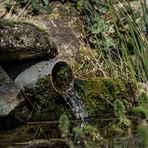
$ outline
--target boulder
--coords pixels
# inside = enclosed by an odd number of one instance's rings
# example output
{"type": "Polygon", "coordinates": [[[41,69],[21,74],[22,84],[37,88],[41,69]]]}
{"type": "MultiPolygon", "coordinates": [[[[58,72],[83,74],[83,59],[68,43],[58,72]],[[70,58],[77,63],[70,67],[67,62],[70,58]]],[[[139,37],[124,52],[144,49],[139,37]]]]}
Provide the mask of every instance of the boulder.
{"type": "Polygon", "coordinates": [[[12,22],[4,20],[0,20],[0,62],[12,61],[13,60],[33,59],[45,58],[48,59],[55,57],[57,54],[57,48],[56,46],[50,37],[49,34],[44,31],[45,30],[40,29],[34,25],[28,23],[18,22],[12,22]]]}
{"type": "Polygon", "coordinates": [[[21,105],[24,100],[20,92],[21,91],[19,86],[12,81],[11,79],[2,68],[0,65],[0,116],[5,116],[9,114],[11,113],[9,112],[14,112],[12,111],[16,109],[14,108],[16,108],[20,105],[21,105]]]}

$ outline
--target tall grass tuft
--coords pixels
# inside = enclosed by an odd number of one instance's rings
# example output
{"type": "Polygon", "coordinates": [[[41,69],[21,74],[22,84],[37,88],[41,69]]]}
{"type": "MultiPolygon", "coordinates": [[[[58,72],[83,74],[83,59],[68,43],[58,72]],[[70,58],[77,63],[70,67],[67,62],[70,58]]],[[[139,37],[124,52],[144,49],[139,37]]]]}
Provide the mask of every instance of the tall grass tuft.
{"type": "Polygon", "coordinates": [[[130,81],[131,80],[137,84],[137,82],[146,82],[148,78],[148,43],[147,39],[148,27],[148,11],[146,6],[146,2],[141,0],[139,3],[138,10],[133,10],[132,2],[123,0],[121,2],[118,0],[108,0],[104,1],[92,0],[79,0],[77,4],[77,8],[84,16],[85,23],[86,37],[91,47],[97,50],[99,55],[95,61],[90,57],[89,62],[94,64],[100,71],[104,77],[111,76],[115,78],[119,77],[120,78],[130,81]]]}
{"type": "Polygon", "coordinates": [[[141,6],[139,8],[139,18],[136,17],[134,10],[131,5],[131,1],[123,1],[123,3],[122,3],[118,0],[116,1],[112,0],[114,1],[107,0],[109,8],[111,12],[113,23],[115,27],[115,29],[120,40],[122,57],[126,66],[129,70],[132,79],[136,82],[146,82],[148,78],[148,42],[146,37],[147,33],[148,25],[147,19],[146,19],[148,14],[147,12],[146,3],[142,1],[140,1],[141,6]],[[139,19],[144,22],[144,27],[146,28],[145,32],[141,29],[140,28],[138,23],[137,22],[138,18],[139,19]],[[120,28],[121,26],[122,30],[121,32],[120,28]],[[120,21],[120,27],[119,25],[118,21],[119,23],[120,21]]]}

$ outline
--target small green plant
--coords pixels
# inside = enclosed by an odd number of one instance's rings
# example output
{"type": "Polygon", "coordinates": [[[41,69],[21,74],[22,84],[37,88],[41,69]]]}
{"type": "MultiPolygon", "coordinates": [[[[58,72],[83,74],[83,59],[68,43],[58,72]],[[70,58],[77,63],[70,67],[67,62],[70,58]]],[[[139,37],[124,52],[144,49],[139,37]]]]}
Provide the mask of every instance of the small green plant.
{"type": "Polygon", "coordinates": [[[142,91],[139,96],[140,104],[140,105],[133,108],[133,112],[137,113],[139,115],[144,115],[145,118],[148,119],[148,98],[147,94],[143,91],[142,91]]]}
{"type": "Polygon", "coordinates": [[[50,1],[51,0],[20,0],[20,4],[23,5],[29,5],[30,4],[33,10],[38,11],[36,12],[47,13],[51,13],[52,11],[52,10],[48,5],[50,1]]]}
{"type": "Polygon", "coordinates": [[[144,115],[144,117],[148,119],[148,104],[146,105],[141,105],[134,108],[133,107],[133,112],[137,113],[139,115],[144,115]]]}
{"type": "Polygon", "coordinates": [[[142,137],[142,139],[144,143],[144,147],[147,148],[148,146],[148,127],[141,125],[139,125],[137,129],[138,129],[138,131],[142,137]]]}
{"type": "Polygon", "coordinates": [[[59,120],[60,123],[59,128],[62,134],[62,137],[69,137],[69,127],[70,125],[68,117],[64,114],[62,115],[61,116],[59,120]]]}
{"type": "Polygon", "coordinates": [[[123,134],[124,132],[124,131],[120,126],[115,123],[111,125],[111,132],[112,130],[114,134],[114,132],[117,134],[123,134]]]}
{"type": "Polygon", "coordinates": [[[68,117],[64,114],[62,115],[61,116],[59,120],[60,122],[59,128],[61,132],[62,136],[66,142],[71,148],[74,147],[75,147],[75,145],[73,141],[75,139],[71,138],[73,137],[77,139],[77,143],[81,144],[82,145],[86,148],[89,148],[94,146],[94,142],[98,147],[101,143],[102,145],[103,139],[96,128],[94,126],[90,125],[84,125],[81,127],[76,127],[72,129],[72,133],[70,133],[70,125],[68,117]]]}
{"type": "Polygon", "coordinates": [[[71,139],[70,128],[69,130],[70,126],[70,123],[68,117],[64,114],[62,115],[61,116],[59,120],[60,124],[59,123],[59,128],[61,132],[61,136],[65,141],[70,148],[74,148],[73,141],[71,139]]]}
{"type": "Polygon", "coordinates": [[[122,124],[127,125],[125,126],[130,126],[131,125],[131,121],[126,117],[125,112],[126,112],[125,107],[122,101],[121,101],[117,99],[114,101],[114,108],[116,117],[119,119],[119,125],[122,124]]]}
{"type": "Polygon", "coordinates": [[[73,131],[74,135],[78,135],[79,137],[79,141],[85,145],[83,146],[87,148],[94,147],[94,142],[96,146],[98,146],[102,144],[103,140],[103,139],[100,134],[98,130],[98,129],[91,125],[84,125],[84,127],[82,128],[73,128],[73,131]]]}

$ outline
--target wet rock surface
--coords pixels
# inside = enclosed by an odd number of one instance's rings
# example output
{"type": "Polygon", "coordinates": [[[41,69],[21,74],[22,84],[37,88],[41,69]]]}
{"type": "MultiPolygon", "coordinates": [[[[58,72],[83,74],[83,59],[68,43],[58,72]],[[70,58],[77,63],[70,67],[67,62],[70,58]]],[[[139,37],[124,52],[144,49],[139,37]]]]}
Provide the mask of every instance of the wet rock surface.
{"type": "Polygon", "coordinates": [[[55,42],[58,47],[58,57],[62,57],[66,59],[71,58],[72,60],[72,58],[77,60],[79,57],[79,48],[80,46],[79,41],[75,35],[72,31],[71,28],[64,26],[63,26],[62,22],[58,20],[53,22],[55,23],[53,25],[53,23],[50,19],[47,23],[47,26],[50,26],[49,31],[55,42]]]}

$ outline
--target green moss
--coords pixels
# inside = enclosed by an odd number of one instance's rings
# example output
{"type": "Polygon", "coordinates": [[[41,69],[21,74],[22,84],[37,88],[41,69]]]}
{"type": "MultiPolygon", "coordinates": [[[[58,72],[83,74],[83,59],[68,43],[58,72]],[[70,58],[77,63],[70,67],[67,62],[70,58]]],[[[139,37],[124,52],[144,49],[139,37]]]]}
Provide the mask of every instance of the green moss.
{"type": "Polygon", "coordinates": [[[51,83],[50,78],[51,77],[47,76],[46,77],[39,79],[36,85],[36,86],[35,90],[27,89],[26,87],[25,91],[28,98],[27,105],[32,115],[30,119],[33,120],[37,120],[41,121],[42,120],[55,120],[59,119],[60,116],[65,113],[69,118],[71,118],[71,114],[68,107],[66,102],[61,95],[56,92],[53,88],[51,83]]]}
{"type": "Polygon", "coordinates": [[[134,104],[135,92],[135,87],[131,85],[133,84],[128,84],[125,82],[120,80],[116,80],[111,78],[106,79],[104,78],[93,78],[81,82],[77,82],[76,84],[80,97],[82,101],[85,106],[85,108],[90,116],[98,114],[101,114],[111,112],[113,111],[113,104],[112,104],[116,99],[120,99],[125,105],[127,110],[130,110],[131,108],[134,104]],[[128,93],[131,92],[133,93],[128,93]]]}
{"type": "Polygon", "coordinates": [[[63,93],[70,89],[72,84],[73,84],[73,80],[74,80],[71,68],[66,64],[64,63],[59,64],[61,63],[57,64],[53,69],[53,74],[52,72],[53,78],[52,76],[53,83],[55,87],[59,92],[63,93]]]}
{"type": "MultiPolygon", "coordinates": [[[[126,111],[130,111],[135,104],[134,100],[135,98],[135,87],[131,83],[123,82],[125,81],[110,78],[106,79],[102,78],[92,78],[94,79],[90,79],[82,81],[76,81],[75,87],[78,92],[78,94],[81,98],[82,104],[84,104],[85,109],[88,113],[89,117],[98,115],[99,114],[109,113],[113,112],[113,102],[117,99],[121,100],[124,104],[126,108],[126,111]]],[[[33,93],[31,92],[27,94],[27,95],[33,104],[34,106],[33,112],[34,112],[32,121],[33,120],[51,120],[59,119],[59,118],[64,112],[70,119],[73,117],[73,113],[70,111],[69,107],[66,102],[61,95],[58,94],[53,88],[51,84],[50,77],[46,76],[45,78],[39,79],[39,80],[33,93]]],[[[31,110],[32,112],[32,108],[31,106],[31,110]]]]}

